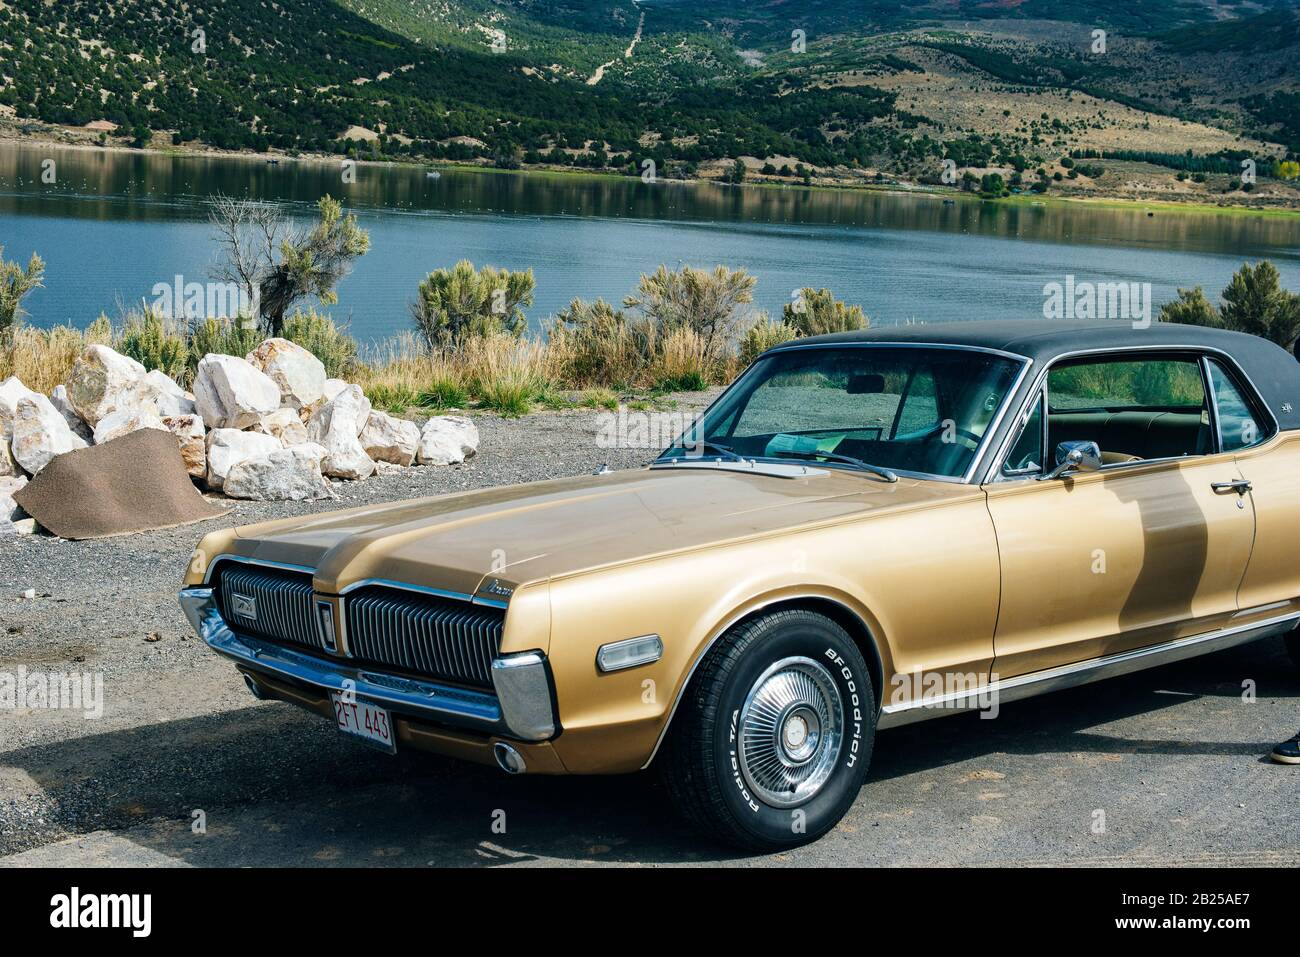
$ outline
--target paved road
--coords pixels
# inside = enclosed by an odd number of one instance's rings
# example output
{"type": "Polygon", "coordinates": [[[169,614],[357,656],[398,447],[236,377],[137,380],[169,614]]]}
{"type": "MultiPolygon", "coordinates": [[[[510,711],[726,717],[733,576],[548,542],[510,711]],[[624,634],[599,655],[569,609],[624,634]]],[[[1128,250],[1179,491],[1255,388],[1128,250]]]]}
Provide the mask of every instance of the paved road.
{"type": "Polygon", "coordinates": [[[996,721],[960,716],[882,733],[869,782],[845,822],[823,841],[792,853],[757,859],[742,858],[677,825],[653,776],[600,779],[507,778],[498,771],[417,755],[389,758],[341,738],[328,725],[285,704],[254,702],[229,670],[218,662],[195,663],[175,689],[142,683],[125,712],[86,724],[86,732],[3,752],[0,780],[10,804],[1,841],[21,850],[2,861],[9,864],[368,865],[648,865],[721,862],[769,864],[1149,864],[1300,865],[1300,769],[1272,765],[1261,758],[1274,739],[1291,733],[1300,717],[1300,685],[1277,642],[1271,641],[1053,696],[1005,706],[996,721]],[[1258,682],[1256,703],[1242,702],[1241,677],[1258,682]],[[194,834],[190,822],[196,808],[206,815],[206,834],[194,834]],[[152,716],[179,709],[193,712],[159,721],[152,716]],[[19,808],[41,818],[24,828],[19,808]],[[1103,834],[1092,831],[1099,811],[1105,813],[1103,834]],[[493,830],[504,811],[505,833],[493,830]]]}

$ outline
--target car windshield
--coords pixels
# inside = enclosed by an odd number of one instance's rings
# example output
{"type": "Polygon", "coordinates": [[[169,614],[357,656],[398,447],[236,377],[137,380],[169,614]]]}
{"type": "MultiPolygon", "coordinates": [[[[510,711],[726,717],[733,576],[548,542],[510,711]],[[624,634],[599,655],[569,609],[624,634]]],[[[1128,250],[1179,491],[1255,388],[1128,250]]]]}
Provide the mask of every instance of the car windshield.
{"type": "Polygon", "coordinates": [[[882,345],[796,348],[772,353],[758,360],[737,382],[661,459],[685,457],[803,459],[838,468],[861,468],[863,463],[882,469],[949,477],[964,477],[1021,367],[1009,358],[974,350],[882,345]]]}

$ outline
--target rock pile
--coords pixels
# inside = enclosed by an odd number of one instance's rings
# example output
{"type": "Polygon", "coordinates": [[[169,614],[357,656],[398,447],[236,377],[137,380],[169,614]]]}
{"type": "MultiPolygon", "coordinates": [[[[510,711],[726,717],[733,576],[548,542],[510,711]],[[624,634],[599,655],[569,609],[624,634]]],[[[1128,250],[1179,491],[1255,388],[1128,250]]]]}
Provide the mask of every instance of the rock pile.
{"type": "Polygon", "coordinates": [[[475,453],[480,438],[469,418],[439,415],[422,424],[374,410],[359,386],[327,377],[323,364],[307,350],[283,338],[270,338],[244,358],[209,353],[198,364],[192,395],[159,370],[148,371],[139,363],[103,345],[92,345],[78,358],[66,384],[56,387],[48,398],[27,388],[14,376],[0,384],[0,534],[34,530],[11,496],[56,456],[147,428],[173,433],[191,477],[209,490],[237,498],[263,500],[315,500],[335,497],[328,479],[362,480],[378,472],[413,466],[456,464],[475,453]]]}

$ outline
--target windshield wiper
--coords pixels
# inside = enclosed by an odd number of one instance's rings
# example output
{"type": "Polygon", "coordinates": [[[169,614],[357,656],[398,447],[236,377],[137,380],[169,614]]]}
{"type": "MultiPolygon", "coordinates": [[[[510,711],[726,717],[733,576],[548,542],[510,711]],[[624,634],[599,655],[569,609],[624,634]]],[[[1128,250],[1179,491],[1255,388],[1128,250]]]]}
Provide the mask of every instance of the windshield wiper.
{"type": "Polygon", "coordinates": [[[810,459],[817,458],[850,465],[878,476],[891,483],[899,481],[897,474],[886,468],[875,466],[857,458],[833,452],[818,450],[778,450],[775,454],[779,456],[810,459]]]}
{"type": "Polygon", "coordinates": [[[722,457],[730,461],[742,462],[748,461],[731,447],[706,440],[695,441],[682,443],[682,447],[685,451],[687,459],[692,457],[692,452],[713,450],[722,457]]]}

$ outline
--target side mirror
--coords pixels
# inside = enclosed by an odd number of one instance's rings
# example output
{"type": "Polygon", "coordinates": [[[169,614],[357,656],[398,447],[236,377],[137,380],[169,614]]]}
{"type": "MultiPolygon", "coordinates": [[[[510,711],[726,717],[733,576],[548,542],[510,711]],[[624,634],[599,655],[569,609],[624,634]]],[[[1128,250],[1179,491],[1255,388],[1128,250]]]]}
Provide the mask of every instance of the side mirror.
{"type": "Polygon", "coordinates": [[[1102,468],[1103,463],[1100,448],[1095,441],[1066,441],[1057,445],[1055,456],[1057,465],[1052,471],[1042,476],[1042,480],[1049,480],[1059,478],[1073,471],[1086,472],[1096,471],[1102,468]]]}

